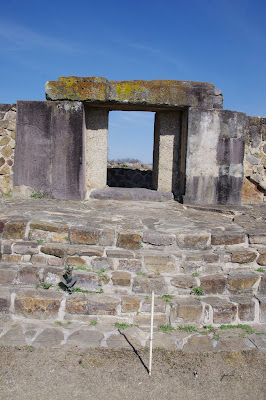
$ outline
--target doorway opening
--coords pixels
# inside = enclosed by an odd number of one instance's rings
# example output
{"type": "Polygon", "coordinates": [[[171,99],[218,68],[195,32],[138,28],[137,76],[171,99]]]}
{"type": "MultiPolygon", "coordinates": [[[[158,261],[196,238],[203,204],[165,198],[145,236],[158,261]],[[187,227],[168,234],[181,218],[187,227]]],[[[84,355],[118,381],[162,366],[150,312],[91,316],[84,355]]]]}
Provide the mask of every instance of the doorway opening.
{"type": "Polygon", "coordinates": [[[108,138],[108,150],[107,173],[107,185],[110,187],[140,188],[153,189],[152,179],[153,165],[154,122],[155,112],[137,111],[109,111],[108,138]]]}

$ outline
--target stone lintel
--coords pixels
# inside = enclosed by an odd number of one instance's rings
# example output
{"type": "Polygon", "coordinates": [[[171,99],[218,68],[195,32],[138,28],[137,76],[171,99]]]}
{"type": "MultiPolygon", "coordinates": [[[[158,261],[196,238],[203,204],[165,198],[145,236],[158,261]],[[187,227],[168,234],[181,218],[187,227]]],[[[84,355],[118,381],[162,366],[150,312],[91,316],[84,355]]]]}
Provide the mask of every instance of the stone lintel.
{"type": "Polygon", "coordinates": [[[72,76],[70,77],[60,77],[58,81],[48,81],[46,84],[46,98],[49,100],[61,100],[84,101],[99,104],[112,104],[148,106],[152,105],[154,106],[191,107],[189,106],[208,108],[223,108],[223,97],[221,91],[211,83],[187,81],[163,80],[159,80],[147,81],[143,80],[125,81],[110,81],[101,77],[78,77],[72,76]]]}

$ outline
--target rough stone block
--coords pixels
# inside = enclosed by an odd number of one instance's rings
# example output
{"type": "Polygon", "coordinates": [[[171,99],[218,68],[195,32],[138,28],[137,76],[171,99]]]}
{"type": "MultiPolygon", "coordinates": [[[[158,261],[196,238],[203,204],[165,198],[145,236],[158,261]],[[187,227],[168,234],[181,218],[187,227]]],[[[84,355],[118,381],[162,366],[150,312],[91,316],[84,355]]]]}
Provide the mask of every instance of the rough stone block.
{"type": "Polygon", "coordinates": [[[221,338],[215,348],[215,351],[228,352],[232,351],[235,352],[239,352],[247,350],[250,350],[255,347],[253,344],[246,339],[240,337],[234,338],[221,338]]]}
{"type": "Polygon", "coordinates": [[[114,267],[113,260],[106,257],[98,257],[92,260],[91,261],[91,266],[93,271],[99,271],[103,269],[105,270],[110,269],[114,269],[114,267]]]}
{"type": "Polygon", "coordinates": [[[186,289],[190,289],[196,286],[196,282],[195,278],[189,276],[179,275],[171,279],[171,285],[175,286],[177,288],[186,289]]]}
{"type": "Polygon", "coordinates": [[[73,256],[74,257],[67,257],[66,263],[68,264],[66,265],[75,266],[85,266],[87,265],[86,260],[82,259],[81,257],[77,257],[73,256]]]}
{"type": "Polygon", "coordinates": [[[104,336],[102,333],[95,331],[87,329],[81,329],[69,335],[69,336],[67,340],[67,344],[73,345],[82,348],[90,348],[99,347],[104,336]]]}
{"type": "Polygon", "coordinates": [[[18,242],[20,243],[15,243],[13,246],[13,252],[17,254],[24,254],[22,255],[31,254],[29,255],[37,254],[38,252],[38,243],[26,242],[18,242]]]}
{"type": "Polygon", "coordinates": [[[0,234],[3,233],[6,222],[6,221],[1,220],[0,223],[0,234]]]}
{"type": "Polygon", "coordinates": [[[243,250],[239,250],[232,252],[232,262],[235,263],[241,263],[239,264],[246,263],[250,263],[254,261],[256,259],[257,255],[254,251],[251,251],[247,249],[241,249],[243,250]]]}
{"type": "Polygon", "coordinates": [[[103,230],[100,236],[99,244],[102,246],[112,246],[114,245],[115,235],[115,231],[111,230],[110,231],[106,230],[103,230]]]}
{"type": "Polygon", "coordinates": [[[251,234],[247,235],[249,236],[249,243],[254,244],[261,244],[266,245],[266,233],[253,233],[255,234],[251,234]]]}
{"type": "MultiPolygon", "coordinates": [[[[116,349],[114,350],[126,348],[129,349],[130,347],[129,343],[127,341],[123,335],[123,333],[121,334],[111,334],[107,340],[106,339],[106,343],[109,349],[116,349]]],[[[141,346],[140,342],[135,338],[130,336],[131,335],[126,334],[126,336],[130,343],[136,348],[140,348],[141,346]]]]}
{"type": "Polygon", "coordinates": [[[32,264],[44,264],[44,266],[47,262],[47,258],[44,256],[36,255],[32,255],[31,260],[32,264]]]}
{"type": "Polygon", "coordinates": [[[183,351],[186,352],[206,352],[213,351],[213,347],[211,338],[207,336],[193,336],[189,338],[187,342],[184,346],[183,351]]]}
{"type": "Polygon", "coordinates": [[[16,326],[11,327],[11,329],[1,337],[0,341],[0,345],[5,346],[24,346],[27,344],[23,334],[22,327],[18,325],[16,326]]]}
{"type": "Polygon", "coordinates": [[[73,276],[77,277],[77,281],[76,286],[84,290],[95,291],[99,291],[100,287],[101,279],[99,275],[97,274],[88,273],[81,271],[73,271],[73,276]]]}
{"type": "Polygon", "coordinates": [[[229,324],[235,320],[237,310],[237,306],[227,300],[216,297],[208,297],[203,299],[204,302],[212,306],[213,312],[213,322],[216,324],[229,324]]]}
{"type": "Polygon", "coordinates": [[[49,256],[47,259],[47,263],[48,265],[57,266],[63,265],[63,259],[53,256],[49,256]]]}
{"type": "Polygon", "coordinates": [[[66,310],[68,313],[75,314],[87,314],[87,309],[88,301],[87,297],[83,294],[73,294],[72,296],[67,298],[66,303],[66,310]]]}
{"type": "Polygon", "coordinates": [[[139,310],[140,304],[140,299],[134,297],[124,296],[122,298],[122,313],[127,313],[136,312],[139,310]]]}
{"type": "Polygon", "coordinates": [[[55,257],[64,258],[65,254],[65,250],[61,247],[47,246],[42,246],[40,249],[41,252],[45,254],[55,256],[55,257]]]}
{"type": "Polygon", "coordinates": [[[258,275],[249,273],[238,273],[234,274],[229,274],[228,277],[228,287],[229,291],[234,292],[240,292],[242,291],[251,289],[254,284],[258,281],[259,277],[258,275]]]}
{"type": "Polygon", "coordinates": [[[198,322],[201,317],[203,308],[201,302],[195,299],[191,298],[176,298],[170,302],[172,307],[176,307],[176,316],[177,318],[181,318],[186,322],[198,322]]]}
{"type": "Polygon", "coordinates": [[[158,274],[160,273],[171,272],[175,270],[174,260],[172,256],[164,255],[153,255],[149,256],[145,256],[144,258],[144,262],[146,267],[148,271],[157,273],[158,274]]]}
{"type": "Polygon", "coordinates": [[[1,266],[0,271],[0,284],[3,285],[9,285],[13,283],[17,275],[17,272],[18,268],[16,267],[5,266],[1,266]]]}
{"type": "Polygon", "coordinates": [[[134,233],[119,233],[118,236],[116,246],[130,250],[134,250],[139,249],[142,242],[142,238],[141,235],[134,233]]]}
{"type": "Polygon", "coordinates": [[[92,315],[117,315],[117,308],[120,302],[120,300],[116,298],[99,294],[101,295],[90,295],[88,298],[88,305],[87,314],[92,315]]]}
{"type": "Polygon", "coordinates": [[[217,231],[212,231],[211,240],[211,244],[214,245],[231,245],[235,244],[244,243],[245,241],[245,235],[243,232],[227,231],[223,231],[219,230],[217,231]]]}
{"type": "Polygon", "coordinates": [[[18,262],[22,261],[22,257],[24,256],[20,255],[6,254],[2,254],[2,262],[18,262]]]}
{"type": "Polygon", "coordinates": [[[238,315],[240,320],[243,321],[253,321],[255,317],[255,304],[251,297],[243,296],[232,296],[229,300],[235,303],[238,303],[238,315]]]}
{"type": "Polygon", "coordinates": [[[62,331],[58,329],[52,328],[48,329],[44,329],[37,337],[34,341],[33,344],[34,347],[45,347],[49,346],[50,347],[55,346],[59,346],[64,339],[64,335],[62,331]]]}
{"type": "Polygon", "coordinates": [[[94,245],[98,244],[99,240],[100,234],[99,230],[94,229],[76,228],[71,228],[70,231],[70,242],[74,244],[81,244],[94,245]]]}
{"type": "Polygon", "coordinates": [[[266,266],[266,249],[263,248],[259,248],[258,250],[259,254],[259,258],[257,259],[257,263],[262,266],[266,266]]]}
{"type": "Polygon", "coordinates": [[[0,296],[0,312],[4,312],[5,313],[9,311],[10,303],[10,293],[8,289],[2,288],[1,287],[0,296]]]}
{"type": "Polygon", "coordinates": [[[212,263],[219,262],[219,254],[211,253],[206,253],[208,254],[203,253],[202,255],[203,261],[207,262],[208,263],[212,263]]]}
{"type": "Polygon", "coordinates": [[[129,272],[121,271],[116,271],[112,272],[112,279],[113,285],[126,286],[130,286],[131,282],[131,275],[129,272]]]}
{"type": "Polygon", "coordinates": [[[261,295],[266,295],[266,274],[265,274],[261,276],[261,281],[260,281],[258,293],[261,295]]]}
{"type": "Polygon", "coordinates": [[[257,299],[259,300],[259,315],[260,321],[261,323],[265,323],[266,321],[266,297],[258,296],[257,295],[257,299]]]}
{"type": "Polygon", "coordinates": [[[41,230],[50,232],[65,233],[67,234],[68,232],[68,225],[64,224],[57,223],[45,221],[34,221],[30,223],[30,229],[41,230]]]}
{"type": "MultiPolygon", "coordinates": [[[[166,311],[167,303],[163,298],[158,298],[158,297],[154,299],[154,312],[163,313],[167,312],[166,311]]],[[[151,313],[151,299],[150,296],[147,300],[146,298],[142,303],[141,308],[141,312],[146,312],[151,313]]]]}
{"type": "Polygon", "coordinates": [[[200,278],[200,283],[203,289],[205,294],[221,294],[224,292],[226,284],[226,279],[224,276],[220,275],[209,275],[200,278]]]}
{"type": "Polygon", "coordinates": [[[36,291],[27,291],[19,293],[15,299],[15,311],[16,315],[21,315],[28,318],[54,318],[57,316],[62,298],[63,298],[63,294],[60,293],[41,290],[36,291]]]}
{"type": "Polygon", "coordinates": [[[79,255],[82,256],[92,257],[95,256],[103,256],[104,250],[104,248],[102,247],[91,247],[87,246],[83,248],[79,248],[78,251],[79,255]]]}
{"type": "Polygon", "coordinates": [[[5,225],[3,236],[4,239],[25,239],[26,230],[27,224],[27,222],[23,221],[14,221],[10,222],[7,222],[5,225]]]}
{"type": "Polygon", "coordinates": [[[113,258],[134,258],[134,253],[132,251],[120,250],[106,250],[106,253],[108,257],[113,258]]]}
{"type": "Polygon", "coordinates": [[[210,234],[206,232],[196,232],[194,233],[186,233],[178,234],[177,237],[177,244],[180,248],[184,248],[196,250],[197,249],[201,249],[201,250],[209,248],[210,240],[210,234]]]}
{"type": "Polygon", "coordinates": [[[125,259],[121,259],[123,260],[119,260],[119,264],[118,268],[119,270],[123,270],[131,272],[140,272],[142,268],[142,266],[141,261],[137,260],[125,259]]]}
{"type": "Polygon", "coordinates": [[[143,235],[143,241],[144,243],[148,243],[157,246],[165,246],[172,245],[174,241],[174,239],[172,235],[149,232],[144,232],[143,235]]]}
{"type": "Polygon", "coordinates": [[[39,269],[35,267],[31,266],[26,266],[19,269],[18,276],[19,282],[24,283],[22,284],[37,285],[40,283],[39,273],[39,269]]]}
{"type": "MultiPolygon", "coordinates": [[[[150,326],[150,314],[140,314],[133,317],[133,323],[140,326],[150,326]]],[[[165,325],[167,324],[167,318],[165,314],[154,314],[154,326],[165,325]]]]}
{"type": "Polygon", "coordinates": [[[148,277],[144,276],[138,276],[134,278],[133,282],[132,291],[135,293],[141,293],[150,294],[153,290],[155,294],[161,295],[167,293],[167,285],[164,279],[165,278],[153,276],[148,277]]]}

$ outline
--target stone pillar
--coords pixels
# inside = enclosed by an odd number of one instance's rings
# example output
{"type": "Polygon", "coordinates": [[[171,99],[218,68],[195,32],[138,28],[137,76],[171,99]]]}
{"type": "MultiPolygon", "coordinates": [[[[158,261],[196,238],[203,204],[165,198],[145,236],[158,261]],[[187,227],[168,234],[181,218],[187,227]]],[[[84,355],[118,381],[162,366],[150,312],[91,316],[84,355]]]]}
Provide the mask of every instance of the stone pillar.
{"type": "Polygon", "coordinates": [[[243,180],[243,164],[246,124],[247,124],[247,116],[243,113],[224,110],[204,110],[196,108],[190,108],[188,115],[187,159],[186,162],[186,189],[184,199],[184,203],[205,204],[241,204],[241,192],[243,180]]]}
{"type": "Polygon", "coordinates": [[[181,111],[158,111],[155,116],[154,139],[153,166],[153,188],[159,191],[172,192],[176,195],[179,190],[179,186],[180,152],[179,153],[181,137],[181,111]]]}
{"type": "Polygon", "coordinates": [[[84,149],[85,155],[85,182],[88,197],[91,189],[98,188],[105,188],[107,184],[107,164],[108,142],[108,110],[105,108],[92,107],[87,105],[85,109],[84,149]]]}
{"type": "Polygon", "coordinates": [[[17,104],[17,114],[15,160],[14,165],[14,196],[23,196],[31,193],[34,191],[42,191],[46,197],[61,199],[83,199],[85,195],[84,186],[84,171],[82,155],[83,106],[81,102],[55,101],[19,101],[17,104]]]}

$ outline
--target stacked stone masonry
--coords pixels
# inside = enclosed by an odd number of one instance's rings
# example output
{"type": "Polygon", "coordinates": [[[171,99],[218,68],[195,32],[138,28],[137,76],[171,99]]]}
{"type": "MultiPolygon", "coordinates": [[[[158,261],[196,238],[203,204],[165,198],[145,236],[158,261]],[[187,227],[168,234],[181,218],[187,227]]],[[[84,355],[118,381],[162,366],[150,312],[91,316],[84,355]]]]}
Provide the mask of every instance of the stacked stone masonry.
{"type": "Polygon", "coordinates": [[[4,104],[0,104],[0,196],[6,195],[10,195],[12,193],[13,185],[13,170],[14,158],[15,138],[16,116],[16,105],[4,104]]]}
{"type": "MultiPolygon", "coordinates": [[[[266,265],[266,236],[265,231],[241,228],[241,214],[233,216],[240,224],[234,225],[211,227],[160,232],[150,229],[138,230],[130,229],[95,227],[82,224],[74,225],[68,222],[58,222],[25,218],[25,212],[23,218],[7,218],[0,221],[1,248],[0,279],[1,291],[0,306],[3,319],[11,317],[16,320],[48,321],[48,325],[57,320],[61,324],[76,322],[113,325],[117,322],[130,324],[139,334],[143,331],[142,345],[148,340],[147,330],[150,324],[151,292],[155,291],[155,326],[171,324],[176,329],[180,326],[192,326],[199,328],[210,325],[217,327],[223,324],[257,324],[262,325],[266,323],[266,277],[264,272],[266,265]],[[80,293],[68,294],[57,289],[65,265],[72,265],[80,293]],[[49,290],[43,290],[48,284],[49,290]]],[[[105,345],[108,338],[94,329],[98,344],[105,345]]],[[[178,347],[182,349],[186,342],[178,338],[178,347]]]]}

